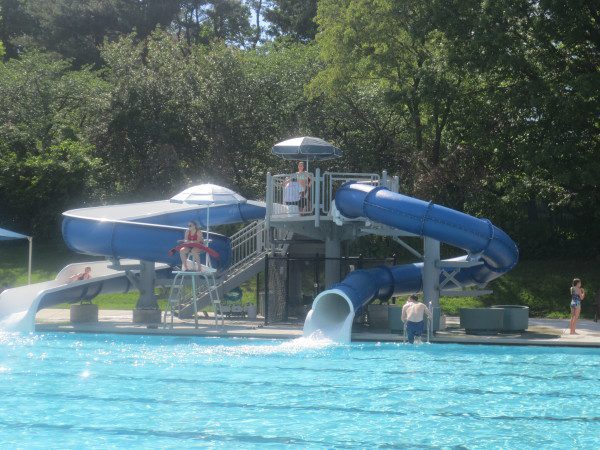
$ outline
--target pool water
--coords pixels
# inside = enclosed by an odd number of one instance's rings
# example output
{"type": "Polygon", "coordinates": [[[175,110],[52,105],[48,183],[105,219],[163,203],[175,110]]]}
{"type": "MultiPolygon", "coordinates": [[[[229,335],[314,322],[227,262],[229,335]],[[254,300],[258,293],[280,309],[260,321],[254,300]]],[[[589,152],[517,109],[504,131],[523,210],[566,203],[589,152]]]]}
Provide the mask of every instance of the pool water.
{"type": "Polygon", "coordinates": [[[206,338],[63,334],[0,334],[0,448],[185,448],[196,447],[229,448],[522,448],[598,448],[600,440],[600,349],[441,345],[409,345],[390,343],[357,343],[342,345],[312,340],[276,341],[206,338]]]}

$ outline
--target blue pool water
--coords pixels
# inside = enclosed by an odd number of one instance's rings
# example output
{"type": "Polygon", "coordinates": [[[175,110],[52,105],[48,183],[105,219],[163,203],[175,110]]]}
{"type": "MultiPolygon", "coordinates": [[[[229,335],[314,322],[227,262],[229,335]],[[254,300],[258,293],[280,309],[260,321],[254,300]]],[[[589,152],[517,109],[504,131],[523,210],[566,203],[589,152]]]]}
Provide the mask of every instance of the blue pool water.
{"type": "Polygon", "coordinates": [[[489,346],[429,345],[412,346],[389,343],[355,343],[343,346],[305,340],[277,341],[167,337],[63,334],[29,335],[0,334],[0,448],[180,448],[201,447],[224,448],[528,448],[598,448],[600,432],[600,349],[582,349],[489,346]]]}

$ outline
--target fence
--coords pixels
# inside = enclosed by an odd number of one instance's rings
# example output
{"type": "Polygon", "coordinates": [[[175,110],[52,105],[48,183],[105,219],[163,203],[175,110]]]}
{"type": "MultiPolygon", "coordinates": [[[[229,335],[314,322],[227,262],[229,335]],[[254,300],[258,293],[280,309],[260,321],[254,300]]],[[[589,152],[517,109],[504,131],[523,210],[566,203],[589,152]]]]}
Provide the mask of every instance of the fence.
{"type": "Polygon", "coordinates": [[[339,275],[341,281],[351,270],[360,269],[365,269],[381,265],[396,265],[397,261],[395,257],[383,259],[379,258],[353,257],[329,258],[319,255],[311,257],[288,256],[268,256],[265,261],[265,273],[262,291],[259,295],[259,311],[265,318],[265,323],[302,323],[311,307],[314,299],[319,293],[327,288],[324,284],[325,261],[339,261],[340,268],[339,275]]]}

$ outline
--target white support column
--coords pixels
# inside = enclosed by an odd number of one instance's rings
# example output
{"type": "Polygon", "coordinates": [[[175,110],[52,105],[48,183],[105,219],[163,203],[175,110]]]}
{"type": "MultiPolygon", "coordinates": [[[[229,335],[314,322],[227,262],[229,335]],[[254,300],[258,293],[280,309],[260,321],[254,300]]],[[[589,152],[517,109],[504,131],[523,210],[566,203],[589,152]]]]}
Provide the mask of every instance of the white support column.
{"type": "Polygon", "coordinates": [[[424,236],[424,263],[422,276],[423,282],[423,301],[427,304],[431,301],[433,309],[433,331],[438,331],[441,312],[439,298],[439,287],[440,269],[437,268],[440,258],[440,242],[424,236]]]}
{"type": "Polygon", "coordinates": [[[382,172],[382,176],[380,185],[384,187],[389,189],[391,187],[387,184],[389,183],[387,170],[383,170],[382,172]]]}

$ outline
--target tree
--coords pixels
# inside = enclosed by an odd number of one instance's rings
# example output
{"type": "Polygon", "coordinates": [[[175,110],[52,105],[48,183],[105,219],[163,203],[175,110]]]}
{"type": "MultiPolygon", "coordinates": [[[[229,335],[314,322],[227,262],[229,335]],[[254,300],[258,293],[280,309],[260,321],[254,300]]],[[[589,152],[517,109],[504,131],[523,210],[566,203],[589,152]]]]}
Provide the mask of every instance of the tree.
{"type": "Polygon", "coordinates": [[[596,175],[600,168],[597,156],[600,148],[597,130],[600,114],[598,85],[600,81],[600,6],[592,2],[531,1],[515,0],[501,4],[473,2],[440,3],[440,18],[436,21],[451,43],[451,57],[459,64],[469,67],[471,79],[478,79],[477,89],[470,90],[469,102],[463,102],[457,115],[470,121],[453,129],[453,138],[469,142],[488,157],[480,160],[484,171],[481,195],[470,198],[468,207],[479,214],[500,216],[510,231],[518,237],[525,254],[543,256],[553,253],[570,253],[593,252],[599,236],[596,201],[600,196],[596,175]]]}
{"type": "MultiPolygon", "coordinates": [[[[36,47],[57,52],[68,58],[72,58],[77,66],[88,64],[100,66],[99,47],[105,40],[113,40],[121,34],[131,33],[134,29],[140,38],[149,35],[156,26],[168,27],[179,12],[179,0],[57,0],[50,1],[28,0],[0,0],[9,6],[10,16],[7,15],[4,25],[0,29],[0,38],[12,48],[20,44],[25,48],[36,47]]],[[[17,54],[12,51],[9,56],[17,54]]]]}
{"type": "Polygon", "coordinates": [[[315,19],[317,12],[317,0],[271,0],[268,7],[265,11],[264,18],[271,24],[267,32],[272,36],[288,36],[295,40],[302,42],[306,42],[314,39],[317,31],[317,26],[315,19]]]}
{"type": "MultiPolygon", "coordinates": [[[[430,2],[422,0],[396,1],[348,0],[343,1],[325,0],[319,3],[317,20],[322,30],[316,39],[327,67],[312,81],[313,92],[326,94],[351,99],[351,93],[376,89],[383,94],[385,102],[396,110],[403,127],[412,133],[412,145],[400,147],[414,148],[416,166],[413,170],[428,171],[439,165],[444,155],[444,132],[451,117],[453,105],[461,91],[462,74],[459,68],[450,67],[445,36],[437,28],[432,20],[433,12],[430,2]]],[[[396,159],[407,159],[398,154],[396,159]]]]}
{"type": "Polygon", "coordinates": [[[71,72],[69,62],[47,54],[31,52],[0,65],[0,84],[2,91],[0,98],[0,202],[5,219],[25,230],[35,230],[38,235],[56,235],[61,212],[96,195],[96,182],[101,176],[101,162],[93,156],[93,148],[85,136],[96,123],[89,113],[91,104],[96,109],[103,103],[105,86],[92,71],[71,72]]]}
{"type": "Polygon", "coordinates": [[[7,58],[11,58],[17,56],[23,45],[20,41],[26,36],[31,34],[35,29],[36,23],[34,19],[26,10],[21,0],[0,0],[0,40],[5,48],[7,58]]]}
{"type": "Polygon", "coordinates": [[[191,121],[191,106],[194,96],[192,79],[187,67],[189,54],[184,44],[165,32],[157,30],[145,40],[139,42],[135,35],[128,35],[113,43],[108,44],[103,48],[102,55],[107,64],[106,79],[113,86],[110,101],[110,113],[103,128],[92,138],[100,155],[111,169],[110,179],[117,181],[115,195],[129,199],[138,199],[169,195],[186,181],[185,174],[203,154],[196,127],[191,121]]]}
{"type": "Polygon", "coordinates": [[[182,1],[179,20],[178,18],[176,26],[177,37],[184,37],[189,45],[201,43],[207,45],[216,40],[238,46],[245,46],[248,41],[252,41],[253,31],[249,21],[251,9],[240,0],[214,0],[210,1],[200,0],[182,1]]]}

